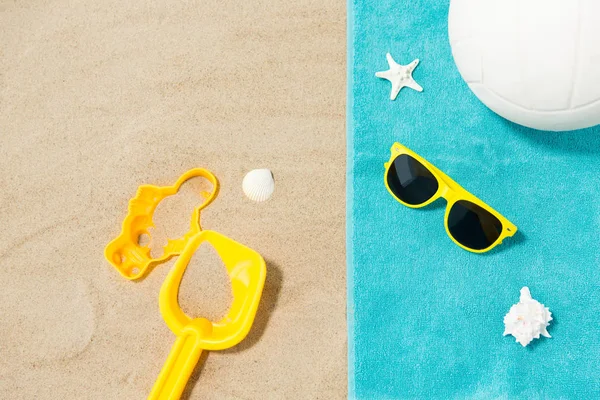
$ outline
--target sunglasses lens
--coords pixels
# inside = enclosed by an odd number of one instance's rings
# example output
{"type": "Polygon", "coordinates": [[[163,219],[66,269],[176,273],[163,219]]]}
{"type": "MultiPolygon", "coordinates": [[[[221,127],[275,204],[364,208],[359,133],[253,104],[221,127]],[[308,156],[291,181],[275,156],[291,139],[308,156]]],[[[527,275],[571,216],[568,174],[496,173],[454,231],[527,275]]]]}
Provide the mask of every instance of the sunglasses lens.
{"type": "Polygon", "coordinates": [[[498,238],[502,231],[502,224],[497,217],[481,207],[469,201],[462,200],[455,203],[450,210],[448,218],[448,228],[451,234],[457,242],[468,248],[475,250],[482,250],[491,246],[498,238]]]}
{"type": "Polygon", "coordinates": [[[425,202],[435,195],[438,189],[439,185],[437,180],[425,166],[409,155],[402,154],[395,158],[389,168],[387,176],[387,182],[390,189],[397,198],[406,203],[412,205],[418,205],[425,202]]]}

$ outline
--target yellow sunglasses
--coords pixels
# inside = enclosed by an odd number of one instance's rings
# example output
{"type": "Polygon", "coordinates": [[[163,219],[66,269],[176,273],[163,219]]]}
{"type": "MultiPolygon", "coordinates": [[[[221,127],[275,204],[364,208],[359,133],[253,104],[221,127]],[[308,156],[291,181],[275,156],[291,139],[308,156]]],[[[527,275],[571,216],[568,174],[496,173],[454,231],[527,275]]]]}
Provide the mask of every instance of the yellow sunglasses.
{"type": "Polygon", "coordinates": [[[396,143],[391,147],[391,157],[385,165],[386,170],[384,180],[386,188],[395,199],[404,205],[411,208],[419,208],[424,207],[440,198],[444,198],[447,202],[445,217],[445,227],[448,235],[457,245],[466,250],[476,253],[482,253],[491,250],[508,237],[512,237],[517,231],[517,227],[496,211],[466,190],[436,167],[403,145],[396,143]]]}

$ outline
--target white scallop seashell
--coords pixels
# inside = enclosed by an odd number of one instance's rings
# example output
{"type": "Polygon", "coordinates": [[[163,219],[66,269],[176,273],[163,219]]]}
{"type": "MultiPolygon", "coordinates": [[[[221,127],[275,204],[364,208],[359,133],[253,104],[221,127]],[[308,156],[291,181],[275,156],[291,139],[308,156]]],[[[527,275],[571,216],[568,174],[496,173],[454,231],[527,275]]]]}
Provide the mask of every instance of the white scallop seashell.
{"type": "Polygon", "coordinates": [[[256,169],[247,173],[243,180],[242,187],[245,194],[249,199],[258,202],[262,202],[268,200],[274,192],[274,181],[272,172],[268,169],[256,169]]]}
{"type": "Polygon", "coordinates": [[[509,312],[504,318],[505,330],[504,335],[513,335],[520,344],[524,347],[528,345],[534,338],[539,340],[540,336],[551,337],[547,330],[547,328],[552,320],[551,313],[547,307],[532,298],[529,288],[523,287],[520,292],[521,294],[519,303],[512,306],[509,312]]]}

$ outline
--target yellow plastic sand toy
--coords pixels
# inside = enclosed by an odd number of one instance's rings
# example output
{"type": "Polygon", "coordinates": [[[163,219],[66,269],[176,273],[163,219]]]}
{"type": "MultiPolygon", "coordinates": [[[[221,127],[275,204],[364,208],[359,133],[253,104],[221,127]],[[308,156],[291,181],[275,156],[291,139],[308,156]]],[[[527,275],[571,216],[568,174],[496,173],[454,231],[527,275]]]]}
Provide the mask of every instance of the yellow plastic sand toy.
{"type": "Polygon", "coordinates": [[[120,235],[108,244],[105,250],[105,257],[124,277],[131,280],[140,278],[144,275],[151,264],[163,262],[172,256],[180,254],[190,238],[199,233],[201,229],[199,220],[200,216],[200,211],[212,202],[218,193],[219,187],[217,178],[208,170],[197,168],[188,171],[180,177],[173,186],[162,187],[151,185],[143,185],[139,187],[136,196],[129,203],[128,213],[123,223],[120,235]],[[154,259],[150,256],[150,247],[138,244],[139,237],[144,234],[152,237],[149,228],[155,227],[152,218],[155,210],[159,203],[167,197],[176,194],[182,184],[193,177],[202,177],[206,179],[213,185],[212,193],[201,193],[205,198],[204,203],[195,208],[193,212],[189,231],[181,238],[169,239],[162,256],[154,259]]]}
{"type": "Polygon", "coordinates": [[[193,370],[198,362],[202,350],[222,350],[236,345],[247,335],[253,322],[261,296],[266,274],[266,267],[263,258],[256,252],[214,231],[202,231],[191,239],[163,283],[159,297],[160,310],[167,325],[175,334],[177,338],[162,370],[150,394],[149,399],[179,399],[193,370]],[[189,261],[196,250],[203,242],[208,242],[213,246],[223,260],[232,284],[233,300],[229,312],[221,321],[212,322],[204,318],[189,318],[181,309],[178,302],[179,285],[189,261]]]}
{"type": "Polygon", "coordinates": [[[210,204],[216,196],[219,188],[217,178],[210,172],[203,169],[193,169],[181,176],[173,186],[161,187],[150,185],[140,186],[136,195],[129,203],[129,211],[123,223],[121,234],[105,248],[105,258],[127,279],[136,279],[144,276],[150,265],[164,261],[175,254],[180,256],[167,276],[160,290],[159,299],[160,310],[167,325],[175,334],[177,338],[163,368],[160,373],[148,399],[179,399],[200,357],[202,350],[221,350],[235,346],[248,334],[255,317],[266,277],[266,265],[260,254],[214,231],[202,231],[200,224],[200,211],[210,204]],[[191,318],[182,311],[178,302],[179,286],[191,258],[200,245],[205,242],[211,244],[222,259],[230,278],[233,295],[233,300],[227,316],[217,322],[212,322],[205,318],[191,318]],[[157,205],[165,198],[176,193],[184,182],[192,177],[205,177],[213,186],[212,193],[202,193],[206,201],[194,209],[189,231],[179,239],[169,239],[161,258],[152,259],[150,255],[150,248],[137,243],[141,234],[150,235],[149,228],[154,226],[152,218],[157,205]]]}

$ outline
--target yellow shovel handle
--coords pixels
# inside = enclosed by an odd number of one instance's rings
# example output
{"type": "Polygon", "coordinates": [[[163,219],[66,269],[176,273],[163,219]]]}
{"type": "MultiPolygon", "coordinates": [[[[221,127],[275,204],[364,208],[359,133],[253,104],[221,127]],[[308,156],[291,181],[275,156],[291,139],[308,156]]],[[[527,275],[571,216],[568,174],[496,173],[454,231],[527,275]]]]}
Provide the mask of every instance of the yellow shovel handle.
{"type": "Polygon", "coordinates": [[[186,334],[177,338],[148,398],[150,400],[178,400],[183,392],[190,376],[192,373],[200,357],[202,350],[197,343],[197,335],[193,334],[186,334]]]}

